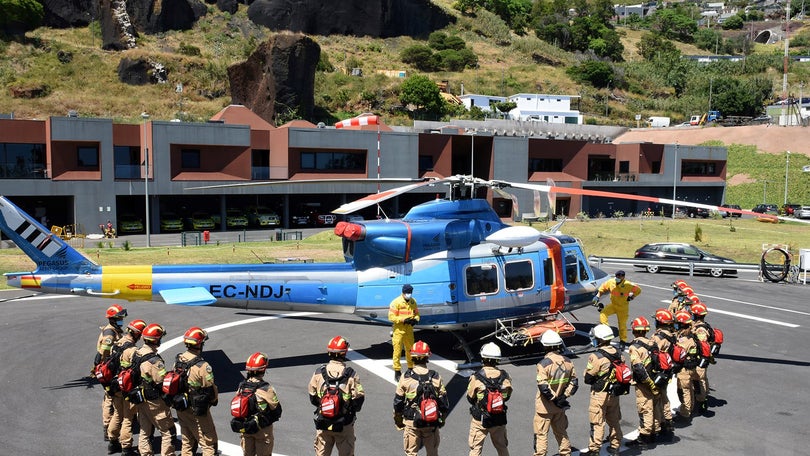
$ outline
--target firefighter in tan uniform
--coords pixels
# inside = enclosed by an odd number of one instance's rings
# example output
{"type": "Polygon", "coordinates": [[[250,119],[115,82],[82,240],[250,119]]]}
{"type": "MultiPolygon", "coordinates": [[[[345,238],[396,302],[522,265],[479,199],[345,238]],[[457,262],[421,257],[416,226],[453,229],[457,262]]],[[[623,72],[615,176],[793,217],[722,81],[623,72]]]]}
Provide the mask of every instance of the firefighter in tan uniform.
{"type": "Polygon", "coordinates": [[[691,424],[691,418],[695,403],[695,392],[693,382],[699,381],[696,369],[699,363],[697,338],[692,331],[692,319],[691,314],[685,311],[680,311],[674,315],[677,325],[677,341],[673,349],[673,360],[681,369],[677,372],[678,390],[682,402],[678,414],[674,419],[675,423],[691,424]]]}
{"type": "MultiPolygon", "coordinates": [[[[106,389],[112,400],[113,413],[108,426],[108,455],[121,451],[124,455],[133,454],[132,443],[132,425],[135,418],[135,406],[126,400],[118,387],[117,381],[114,380],[106,389]]],[[[128,324],[124,335],[115,344],[113,349],[120,357],[129,348],[134,348],[136,343],[140,338],[142,332],[147,325],[143,320],[135,319],[128,324]]]]}
{"type": "Polygon", "coordinates": [[[246,362],[247,378],[238,388],[237,395],[246,387],[255,389],[256,409],[251,411],[251,415],[245,420],[240,423],[241,446],[244,456],[272,456],[274,442],[273,423],[279,419],[282,411],[280,402],[274,389],[269,383],[264,380],[264,376],[269,360],[266,354],[258,352],[251,355],[246,362]]]}
{"type": "MultiPolygon", "coordinates": [[[[140,435],[138,449],[140,456],[153,456],[152,445],[150,439],[155,428],[161,433],[161,448],[160,455],[165,456],[175,456],[175,450],[172,439],[172,433],[174,426],[170,408],[160,397],[159,393],[163,379],[166,374],[165,364],[161,356],[157,352],[163,337],[166,333],[161,325],[153,323],[148,325],[142,333],[143,346],[137,349],[133,347],[123,353],[121,363],[122,369],[127,368],[135,362],[139,363],[141,379],[140,395],[130,395],[129,401],[144,400],[135,405],[140,429],[140,435]]],[[[130,454],[135,454],[133,450],[130,454]]]]}
{"type": "Polygon", "coordinates": [[[413,288],[409,283],[402,286],[402,293],[390,303],[388,318],[393,324],[392,336],[393,354],[393,368],[395,372],[395,381],[399,381],[401,374],[401,357],[403,349],[405,350],[406,360],[408,369],[413,369],[413,363],[412,358],[409,348],[414,344],[414,331],[413,326],[419,322],[420,318],[416,301],[412,296],[413,288]]]}
{"type": "Polygon", "coordinates": [[[548,432],[552,431],[558,443],[560,456],[570,456],[572,452],[570,442],[567,431],[568,427],[568,419],[565,411],[570,408],[567,398],[573,396],[578,389],[578,381],[573,363],[560,353],[564,344],[558,333],[552,330],[548,330],[542,334],[540,341],[546,356],[536,365],[537,373],[536,377],[538,388],[535,401],[535,413],[533,425],[534,437],[534,456],[546,456],[548,447],[548,432]]]}
{"type": "Polygon", "coordinates": [[[681,310],[688,310],[692,302],[690,298],[695,295],[693,290],[684,280],[677,280],[672,284],[673,290],[673,297],[668,309],[673,315],[681,310]]]}
{"type": "MultiPolygon", "coordinates": [[[[673,314],[666,309],[658,309],[655,314],[656,329],[651,339],[657,346],[658,350],[663,353],[667,353],[671,355],[674,346],[677,341],[677,337],[674,333],[673,325],[674,321],[673,314]]],[[[658,385],[662,393],[653,397],[653,403],[654,409],[658,409],[663,419],[660,435],[663,441],[672,441],[674,437],[674,431],[673,416],[670,402],[666,392],[667,388],[667,384],[671,381],[672,371],[664,373],[667,378],[664,383],[658,385]]]]}
{"type": "Polygon", "coordinates": [[[346,357],[349,347],[348,341],[339,335],[329,341],[327,348],[330,361],[315,371],[308,385],[308,390],[311,404],[316,407],[314,420],[316,429],[314,447],[316,456],[327,456],[332,454],[333,448],[337,448],[338,456],[353,456],[355,452],[355,428],[356,414],[361,410],[365,399],[365,394],[356,372],[346,364],[346,357]]]}
{"type": "MultiPolygon", "coordinates": [[[[91,376],[95,376],[95,367],[108,358],[114,344],[120,339],[123,334],[123,320],[127,315],[126,309],[116,303],[107,308],[105,313],[108,323],[101,328],[96,347],[96,352],[94,360],[94,364],[91,370],[91,376]]],[[[109,441],[108,431],[108,427],[113,414],[113,409],[112,398],[105,392],[102,399],[102,411],[103,437],[104,441],[109,441]]]]}
{"type": "Polygon", "coordinates": [[[507,421],[505,402],[511,397],[512,388],[511,379],[506,371],[499,369],[497,366],[501,358],[501,350],[495,343],[489,342],[482,347],[480,352],[483,368],[470,377],[467,389],[467,399],[472,405],[469,410],[472,416],[468,439],[470,449],[469,456],[480,456],[487,434],[499,456],[509,456],[506,425],[507,421]],[[489,389],[498,391],[500,396],[500,404],[493,403],[488,394],[489,389]]]}
{"type": "Polygon", "coordinates": [[[591,386],[589,410],[589,419],[591,431],[588,452],[581,451],[580,454],[598,455],[604,438],[604,427],[606,423],[610,428],[609,438],[610,444],[608,455],[619,455],[623,434],[620,426],[621,414],[619,397],[611,393],[612,385],[615,380],[610,359],[601,352],[614,357],[621,357],[621,353],[614,347],[609,344],[614,337],[612,329],[608,325],[598,324],[591,331],[592,342],[599,350],[590,354],[583,377],[584,382],[591,386]]]}
{"type": "Polygon", "coordinates": [[[435,371],[427,368],[427,363],[431,352],[427,343],[418,340],[411,348],[411,354],[414,364],[413,369],[409,369],[400,379],[397,386],[393,403],[394,415],[394,422],[398,429],[403,430],[403,445],[406,456],[416,456],[420,448],[424,447],[427,456],[438,456],[438,449],[440,442],[440,435],[439,428],[443,426],[445,418],[449,410],[449,404],[445,388],[440,375],[435,371]]]}
{"type": "Polygon", "coordinates": [[[600,323],[604,325],[608,325],[608,315],[616,314],[618,321],[619,337],[623,346],[627,346],[627,331],[629,311],[629,302],[641,294],[641,288],[637,285],[629,281],[625,280],[625,271],[620,270],[615,273],[614,278],[607,281],[601,285],[593,300],[595,306],[600,309],[600,323]],[[607,293],[610,295],[610,303],[603,307],[599,300],[601,296],[607,293]]]}
{"type": "Polygon", "coordinates": [[[627,446],[638,446],[646,448],[655,443],[655,435],[660,428],[663,420],[661,410],[654,407],[655,396],[661,394],[652,377],[653,365],[652,354],[656,349],[654,342],[645,337],[650,330],[649,321],[642,315],[633,320],[631,327],[634,339],[629,348],[630,362],[636,387],[636,405],[640,419],[639,426],[639,432],[637,440],[628,442],[627,446]]]}
{"type": "Polygon", "coordinates": [[[212,415],[209,408],[218,404],[218,390],[214,380],[213,370],[209,363],[201,358],[204,343],[208,340],[207,332],[200,327],[190,327],[184,335],[184,343],[188,349],[177,357],[177,361],[186,363],[196,358],[200,358],[198,362],[189,366],[187,379],[189,406],[184,410],[178,410],[177,414],[181,432],[182,441],[181,456],[194,456],[198,448],[202,450],[202,456],[214,456],[217,450],[218,438],[212,415]]]}
{"type": "MultiPolygon", "coordinates": [[[[707,307],[700,301],[691,305],[691,310],[693,317],[693,331],[701,344],[705,343],[711,346],[715,342],[714,337],[715,330],[704,320],[708,312],[707,307]]],[[[701,413],[707,410],[707,403],[709,388],[709,382],[707,374],[708,365],[714,362],[714,356],[706,358],[702,357],[699,364],[696,368],[696,373],[699,379],[700,390],[695,393],[696,409],[701,413]]]]}

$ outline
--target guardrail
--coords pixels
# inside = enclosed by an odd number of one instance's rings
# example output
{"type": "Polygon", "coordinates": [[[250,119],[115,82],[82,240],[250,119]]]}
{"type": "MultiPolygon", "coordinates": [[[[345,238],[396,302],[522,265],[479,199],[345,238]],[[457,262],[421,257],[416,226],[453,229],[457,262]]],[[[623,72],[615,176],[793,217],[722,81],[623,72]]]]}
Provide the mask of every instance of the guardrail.
{"type": "Polygon", "coordinates": [[[701,269],[707,269],[716,268],[740,270],[753,271],[760,272],[760,264],[734,263],[701,262],[683,261],[668,261],[652,259],[621,258],[615,257],[602,257],[591,255],[588,258],[589,262],[599,267],[604,263],[611,263],[646,266],[651,265],[665,267],[678,267],[689,271],[689,275],[693,276],[696,268],[701,269]]]}

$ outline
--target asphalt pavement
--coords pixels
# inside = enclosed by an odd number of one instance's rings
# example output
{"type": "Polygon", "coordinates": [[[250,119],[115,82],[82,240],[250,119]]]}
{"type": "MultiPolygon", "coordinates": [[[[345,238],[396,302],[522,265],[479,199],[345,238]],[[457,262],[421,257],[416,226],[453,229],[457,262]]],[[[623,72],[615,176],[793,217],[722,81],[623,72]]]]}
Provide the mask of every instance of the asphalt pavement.
{"type": "MultiPolygon", "coordinates": [[[[709,306],[708,322],[725,332],[726,339],[716,364],[708,369],[712,390],[707,415],[695,418],[691,426],[676,429],[676,441],[643,452],[652,455],[806,455],[806,436],[810,403],[810,356],[805,348],[810,342],[810,309],[807,304],[808,286],[758,282],[752,273],[735,278],[690,277],[676,274],[652,274],[628,270],[628,279],[637,282],[644,291],[631,305],[631,319],[638,315],[651,315],[671,299],[670,282],[682,277],[709,306]]],[[[240,455],[238,435],[231,431],[228,405],[243,374],[245,359],[256,350],[266,352],[272,361],[266,377],[276,388],[285,412],[275,426],[275,454],[287,456],[313,454],[314,427],[306,386],[315,369],[327,360],[325,349],[329,338],[341,334],[351,342],[350,362],[358,372],[368,398],[357,422],[357,455],[402,455],[402,434],[395,429],[390,415],[394,390],[389,327],[365,322],[349,315],[252,312],[223,308],[169,306],[159,303],[125,302],[130,317],[163,324],[168,332],[160,351],[169,362],[183,349],[180,337],[190,325],[202,326],[210,332],[203,356],[212,364],[220,394],[219,406],[212,408],[223,455],[240,455]]],[[[0,291],[0,309],[4,313],[0,330],[0,405],[0,453],[20,455],[106,455],[106,442],[102,441],[101,409],[102,388],[87,378],[105,309],[117,299],[33,295],[24,290],[0,291]]],[[[453,409],[442,432],[440,454],[466,455],[470,415],[464,393],[471,370],[455,371],[454,366],[465,359],[451,334],[419,330],[415,336],[428,342],[434,354],[430,362],[446,382],[453,409]]],[[[532,423],[535,392],[535,358],[502,365],[511,375],[515,391],[508,405],[510,453],[516,455],[532,454],[532,423]]],[[[584,385],[571,401],[569,434],[576,449],[588,445],[588,387],[584,385]]],[[[622,398],[622,432],[631,438],[638,423],[633,393],[622,398]]],[[[582,330],[599,320],[594,308],[577,310],[574,321],[582,330]]],[[[581,378],[588,355],[572,359],[581,378]]],[[[510,349],[508,354],[537,355],[537,346],[520,350],[510,349]]],[[[622,455],[640,454],[640,450],[622,448],[622,455]]],[[[486,442],[484,454],[495,454],[491,444],[486,442]]],[[[551,438],[549,455],[557,451],[556,442],[551,438]]]]}

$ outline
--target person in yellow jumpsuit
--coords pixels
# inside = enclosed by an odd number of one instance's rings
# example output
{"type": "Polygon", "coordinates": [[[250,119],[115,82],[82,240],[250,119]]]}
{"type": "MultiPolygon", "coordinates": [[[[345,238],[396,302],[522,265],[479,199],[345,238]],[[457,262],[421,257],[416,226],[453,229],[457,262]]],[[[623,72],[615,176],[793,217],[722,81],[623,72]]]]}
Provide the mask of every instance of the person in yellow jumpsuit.
{"type": "Polygon", "coordinates": [[[392,338],[393,352],[393,368],[395,372],[395,381],[399,381],[401,374],[401,357],[403,349],[405,350],[406,360],[408,369],[412,369],[414,365],[412,359],[409,349],[414,343],[414,333],[413,326],[418,323],[420,318],[416,300],[412,296],[413,288],[409,283],[402,286],[402,293],[390,302],[388,318],[393,324],[392,338]]]}
{"type": "Polygon", "coordinates": [[[641,288],[637,285],[629,281],[625,280],[625,271],[620,270],[615,273],[615,277],[602,284],[593,300],[594,305],[600,309],[600,323],[608,326],[608,316],[614,314],[617,316],[619,337],[624,348],[628,345],[627,334],[629,307],[629,302],[641,294],[641,288]],[[610,293],[610,303],[604,306],[599,302],[600,296],[607,293],[610,293]]]}

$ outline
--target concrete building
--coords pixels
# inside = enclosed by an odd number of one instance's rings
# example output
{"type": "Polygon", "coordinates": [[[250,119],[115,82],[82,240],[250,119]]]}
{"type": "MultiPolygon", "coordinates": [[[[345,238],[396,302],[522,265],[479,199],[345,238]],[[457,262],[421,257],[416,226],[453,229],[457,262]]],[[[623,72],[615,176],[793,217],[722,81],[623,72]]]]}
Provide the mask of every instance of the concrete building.
{"type": "Polygon", "coordinates": [[[542,122],[560,124],[581,124],[583,121],[583,117],[579,111],[571,109],[571,100],[580,96],[564,95],[534,94],[519,93],[508,97],[508,101],[516,103],[517,107],[509,112],[510,118],[516,120],[542,122]]]}
{"type": "MultiPolygon", "coordinates": [[[[161,214],[169,211],[185,216],[196,210],[221,215],[220,229],[225,229],[226,209],[262,205],[278,212],[283,227],[290,227],[293,216],[309,213],[327,213],[342,204],[401,184],[358,181],[376,177],[411,179],[469,174],[485,179],[543,183],[552,178],[557,185],[671,198],[676,189],[677,199],[717,204],[723,201],[726,172],[726,148],[654,144],[610,144],[619,127],[602,127],[609,135],[590,125],[556,125],[556,133],[545,124],[511,121],[432,123],[417,122],[413,128],[392,128],[381,124],[339,129],[319,127],[301,120],[275,128],[242,106],[228,106],[206,123],[172,122],[146,119],[140,124],[118,124],[107,118],[53,117],[43,120],[0,119],[0,192],[48,225],[76,225],[77,232],[98,232],[97,225],[110,220],[115,224],[123,214],[132,214],[149,221],[150,233],[159,233],[161,214]]],[[[647,209],[647,203],[557,194],[556,213],[572,217],[580,212],[609,215],[618,210],[635,214],[647,209]]],[[[382,212],[393,219],[414,205],[444,194],[443,188],[426,187],[383,203],[382,212]]],[[[513,200],[484,193],[502,218],[518,218],[532,209],[535,197],[531,191],[515,190],[518,206],[513,208],[513,200]]],[[[379,216],[375,207],[361,212],[366,219],[379,216]]],[[[543,198],[542,211],[548,211],[547,198],[543,198]]]]}

